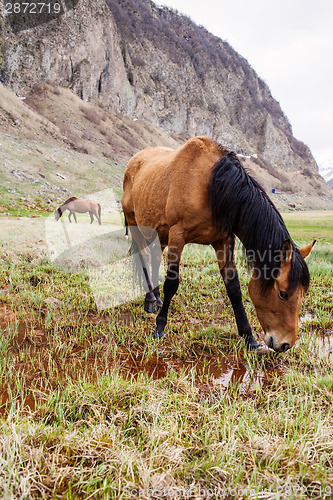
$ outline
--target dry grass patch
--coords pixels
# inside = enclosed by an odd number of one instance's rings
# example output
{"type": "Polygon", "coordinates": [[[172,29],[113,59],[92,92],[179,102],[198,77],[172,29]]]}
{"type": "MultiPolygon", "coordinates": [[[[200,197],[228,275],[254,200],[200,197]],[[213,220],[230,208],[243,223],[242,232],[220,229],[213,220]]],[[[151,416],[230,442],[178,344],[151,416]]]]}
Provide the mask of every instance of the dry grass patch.
{"type": "MultiPolygon", "coordinates": [[[[333,264],[327,245],[319,242],[311,257],[312,286],[301,313],[310,309],[313,316],[310,327],[302,322],[299,343],[285,355],[273,355],[258,359],[254,354],[244,352],[244,346],[237,336],[231,310],[220,279],[212,250],[189,246],[184,254],[179,292],[173,304],[166,339],[158,344],[151,339],[155,319],[144,314],[141,299],[112,310],[97,312],[84,269],[72,274],[55,270],[47,261],[47,255],[32,251],[39,221],[31,221],[31,241],[24,242],[22,227],[12,228],[12,240],[2,239],[0,278],[2,313],[0,352],[1,399],[0,442],[0,491],[3,498],[157,498],[209,498],[208,488],[216,498],[331,498],[333,482],[333,376],[331,347],[320,343],[325,329],[333,329],[332,319],[328,317],[331,305],[327,298],[332,292],[332,275],[328,271],[333,264]],[[246,363],[248,377],[252,382],[244,388],[239,378],[231,378],[226,388],[205,369],[223,359],[233,366],[236,375],[246,363]],[[139,356],[146,369],[133,370],[139,356]],[[270,371],[271,375],[260,382],[257,374],[270,371]],[[166,369],[158,375],[153,370],[163,363],[166,369]],[[189,363],[196,358],[201,364],[189,363]]],[[[256,330],[260,332],[246,289],[246,267],[237,256],[247,312],[256,330]]]]}

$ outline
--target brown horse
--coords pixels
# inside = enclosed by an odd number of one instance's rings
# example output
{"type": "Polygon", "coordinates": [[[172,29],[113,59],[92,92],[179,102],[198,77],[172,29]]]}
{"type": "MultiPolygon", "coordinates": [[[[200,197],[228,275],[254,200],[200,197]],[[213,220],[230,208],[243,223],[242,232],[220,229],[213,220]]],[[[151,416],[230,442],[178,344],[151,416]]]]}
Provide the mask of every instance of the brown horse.
{"type": "Polygon", "coordinates": [[[265,343],[279,353],[286,351],[295,344],[298,334],[298,316],[302,299],[309,286],[309,272],[304,260],[311,252],[314,242],[299,250],[291,239],[280,214],[259,184],[246,173],[235,154],[226,150],[211,139],[204,137],[195,137],[177,150],[161,147],[147,148],[135,155],[127,165],[124,178],[123,210],[134,241],[139,250],[149,291],[145,299],[145,309],[151,312],[158,306],[162,308],[157,316],[154,338],[163,338],[170,302],[179,285],[179,265],[182,251],[186,243],[196,243],[213,246],[221,274],[234,311],[238,331],[249,348],[257,348],[259,344],[254,337],[243,305],[239,280],[234,257],[235,235],[239,238],[245,247],[248,261],[252,264],[253,269],[249,287],[249,293],[265,335],[265,343]],[[142,234],[142,227],[153,227],[158,233],[162,250],[168,245],[168,267],[163,289],[165,302],[161,302],[158,286],[152,285],[162,258],[151,255],[152,279],[148,272],[146,259],[148,236],[142,234]]]}
{"type": "Polygon", "coordinates": [[[57,221],[63,215],[64,211],[68,210],[69,212],[68,218],[70,223],[72,214],[73,216],[76,224],[77,222],[76,213],[84,213],[89,212],[91,224],[92,224],[95,216],[101,226],[101,205],[91,200],[81,199],[76,197],[72,197],[67,200],[54,212],[55,218],[57,221]]]}

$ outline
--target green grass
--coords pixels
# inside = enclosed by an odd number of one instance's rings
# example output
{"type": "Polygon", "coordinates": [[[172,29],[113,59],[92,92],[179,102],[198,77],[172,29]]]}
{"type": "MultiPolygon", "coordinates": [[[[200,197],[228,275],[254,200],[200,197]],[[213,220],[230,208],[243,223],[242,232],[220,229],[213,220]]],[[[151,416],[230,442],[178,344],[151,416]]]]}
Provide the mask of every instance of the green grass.
{"type": "Polygon", "coordinates": [[[101,190],[101,186],[110,187],[119,199],[121,194],[122,180],[125,166],[114,162],[109,159],[80,153],[65,148],[49,145],[43,142],[28,140],[0,133],[1,149],[3,161],[3,168],[0,174],[0,213],[8,213],[12,216],[25,216],[36,214],[45,216],[71,196],[88,197],[101,190]],[[64,177],[59,177],[58,173],[64,177]]]}
{"type": "Polygon", "coordinates": [[[309,242],[314,239],[315,239],[324,243],[329,243],[333,244],[333,214],[331,211],[327,212],[323,211],[316,211],[312,212],[306,211],[304,212],[294,212],[284,213],[283,217],[287,225],[291,235],[296,240],[309,242]]]}
{"type": "MultiPolygon", "coordinates": [[[[156,343],[151,337],[155,318],[144,313],[141,299],[110,310],[98,312],[84,268],[73,274],[55,268],[49,263],[42,220],[0,220],[0,329],[0,404],[0,490],[2,498],[201,498],[208,498],[224,498],[331,498],[333,489],[332,457],[333,453],[333,309],[333,254],[332,213],[321,212],[319,217],[301,213],[283,214],[292,236],[300,244],[318,239],[309,261],[311,288],[302,306],[301,315],[308,314],[308,322],[300,324],[300,340],[287,354],[261,357],[247,352],[237,334],[231,308],[220,279],[212,250],[191,245],[186,248],[182,259],[180,288],[172,304],[166,339],[156,343]],[[215,373],[231,374],[229,383],[222,383],[215,373]]],[[[248,273],[239,253],[237,259],[247,313],[257,336],[262,334],[247,292],[248,273]]]]}

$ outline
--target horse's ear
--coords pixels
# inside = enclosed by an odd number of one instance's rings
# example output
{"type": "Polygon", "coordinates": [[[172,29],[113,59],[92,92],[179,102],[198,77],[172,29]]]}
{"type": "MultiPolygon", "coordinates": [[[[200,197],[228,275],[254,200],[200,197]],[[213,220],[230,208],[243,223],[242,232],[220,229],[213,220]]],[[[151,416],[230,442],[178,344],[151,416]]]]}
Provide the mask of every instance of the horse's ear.
{"type": "Polygon", "coordinates": [[[313,240],[313,242],[305,246],[300,249],[301,256],[305,259],[310,255],[313,247],[316,242],[316,240],[313,240]]]}
{"type": "Polygon", "coordinates": [[[293,253],[292,245],[290,239],[286,239],[283,243],[280,252],[280,266],[278,275],[276,281],[281,288],[288,288],[288,282],[289,272],[291,267],[292,251],[293,253]]]}
{"type": "Polygon", "coordinates": [[[284,265],[289,264],[291,263],[292,253],[293,251],[291,242],[289,238],[283,242],[281,249],[281,258],[280,256],[281,261],[281,265],[284,264],[284,265]]]}

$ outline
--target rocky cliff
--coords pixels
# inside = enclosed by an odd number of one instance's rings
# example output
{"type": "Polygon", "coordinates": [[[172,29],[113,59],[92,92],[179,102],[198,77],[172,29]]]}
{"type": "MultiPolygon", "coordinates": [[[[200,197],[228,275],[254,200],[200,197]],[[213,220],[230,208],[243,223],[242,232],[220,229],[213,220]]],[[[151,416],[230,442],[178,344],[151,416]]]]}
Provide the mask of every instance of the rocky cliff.
{"type": "Polygon", "coordinates": [[[37,18],[7,15],[1,17],[0,76],[2,82],[18,94],[26,95],[34,85],[44,81],[69,88],[83,100],[101,99],[113,109],[132,118],[149,121],[169,132],[185,137],[201,134],[209,135],[224,145],[245,155],[258,155],[256,163],[274,179],[276,186],[286,190],[301,189],[319,194],[328,194],[331,190],[318,174],[318,169],[309,149],[293,137],[291,126],[279,105],[272,97],[269,89],[245,60],[226,43],[196,25],[188,18],[166,8],[160,8],[149,0],[83,0],[65,0],[60,13],[52,16],[45,14],[37,18]]]}

